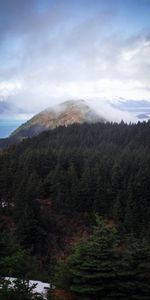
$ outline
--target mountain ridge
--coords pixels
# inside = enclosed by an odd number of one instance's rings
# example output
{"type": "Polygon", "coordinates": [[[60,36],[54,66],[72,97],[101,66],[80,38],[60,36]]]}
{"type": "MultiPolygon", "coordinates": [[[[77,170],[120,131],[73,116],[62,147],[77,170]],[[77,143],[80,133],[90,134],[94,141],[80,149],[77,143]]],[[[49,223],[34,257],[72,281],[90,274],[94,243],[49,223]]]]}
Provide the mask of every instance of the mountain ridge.
{"type": "Polygon", "coordinates": [[[37,114],[32,118],[22,125],[17,128],[10,136],[11,137],[18,137],[19,140],[25,138],[33,136],[38,134],[46,130],[53,129],[60,126],[64,126],[66,127],[74,123],[80,123],[80,124],[85,122],[92,123],[98,122],[102,122],[106,121],[100,116],[92,109],[89,106],[84,100],[70,100],[53,107],[49,107],[46,109],[37,114]]]}
{"type": "Polygon", "coordinates": [[[30,138],[38,135],[44,131],[52,130],[60,126],[64,126],[66,127],[75,123],[83,124],[84,123],[89,123],[106,122],[106,119],[99,115],[95,110],[91,108],[85,100],[69,100],[59,104],[55,106],[49,107],[35,115],[30,119],[26,122],[21,125],[11,133],[9,137],[0,139],[0,150],[14,144],[16,144],[27,138],[30,138]]]}

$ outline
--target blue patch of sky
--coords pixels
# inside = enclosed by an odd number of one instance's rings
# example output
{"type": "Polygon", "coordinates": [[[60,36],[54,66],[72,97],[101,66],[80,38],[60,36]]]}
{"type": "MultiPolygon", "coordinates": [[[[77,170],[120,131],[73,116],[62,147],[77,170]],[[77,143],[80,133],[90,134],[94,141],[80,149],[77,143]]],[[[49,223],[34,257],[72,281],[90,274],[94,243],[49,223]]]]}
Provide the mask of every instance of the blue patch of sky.
{"type": "Polygon", "coordinates": [[[112,104],[110,105],[116,108],[118,108],[122,111],[125,111],[138,113],[142,114],[144,113],[150,115],[150,102],[149,102],[145,100],[135,101],[137,100],[129,100],[123,101],[125,100],[120,100],[119,102],[115,104],[112,104]]]}
{"type": "MultiPolygon", "coordinates": [[[[72,14],[77,15],[77,19],[79,22],[84,20],[99,13],[103,13],[109,12],[113,17],[113,25],[109,28],[110,32],[119,30],[126,35],[130,35],[135,34],[150,26],[150,0],[124,0],[126,1],[120,0],[97,0],[93,1],[89,0],[71,1],[67,8],[72,14]]],[[[109,13],[108,16],[109,19],[109,13]]]]}
{"type": "Polygon", "coordinates": [[[26,121],[22,120],[0,120],[0,138],[5,138],[9,136],[15,129],[23,123],[26,121]]]}
{"type": "Polygon", "coordinates": [[[53,4],[53,0],[37,0],[36,7],[36,11],[37,9],[38,13],[45,13],[43,12],[47,11],[48,8],[53,4]]]}
{"type": "Polygon", "coordinates": [[[8,36],[3,42],[3,44],[1,44],[0,54],[1,58],[1,68],[7,69],[8,67],[10,68],[14,67],[18,64],[24,53],[24,41],[21,36],[8,36]]]}
{"type": "MultiPolygon", "coordinates": [[[[56,1],[57,7],[64,10],[68,15],[66,20],[64,20],[64,26],[63,30],[67,32],[71,30],[75,26],[77,26],[87,20],[95,16],[100,13],[105,14],[108,12],[108,18],[106,15],[106,20],[104,20],[104,23],[112,17],[111,27],[110,25],[104,34],[109,34],[110,36],[112,32],[118,32],[124,34],[124,37],[127,37],[133,34],[137,34],[145,28],[148,28],[150,25],[150,0],[94,0],[77,0],[75,1],[65,0],[63,1],[56,1]]],[[[9,63],[7,58],[7,62],[13,66],[19,58],[17,55],[15,60],[15,53],[22,52],[18,50],[23,50],[23,42],[21,37],[13,37],[13,41],[9,36],[9,40],[10,41],[6,40],[3,48],[9,50],[11,45],[11,52],[13,57],[13,61],[9,57],[9,63]]],[[[55,0],[38,0],[36,3],[36,11],[39,13],[44,13],[55,5],[55,0]]],[[[52,35],[57,35],[57,27],[51,31],[50,37],[52,35]]],[[[8,51],[2,53],[4,58],[8,55],[8,51]]],[[[45,34],[49,35],[48,34],[47,30],[45,34]]],[[[6,63],[5,59],[2,60],[6,63]]],[[[59,24],[62,26],[62,23],[59,24]]]]}
{"type": "Polygon", "coordinates": [[[123,32],[130,34],[128,35],[142,33],[142,30],[150,27],[150,1],[140,0],[133,1],[125,0],[127,1],[122,1],[122,4],[120,5],[118,17],[118,26],[120,23],[121,28],[125,30],[123,32]]]}

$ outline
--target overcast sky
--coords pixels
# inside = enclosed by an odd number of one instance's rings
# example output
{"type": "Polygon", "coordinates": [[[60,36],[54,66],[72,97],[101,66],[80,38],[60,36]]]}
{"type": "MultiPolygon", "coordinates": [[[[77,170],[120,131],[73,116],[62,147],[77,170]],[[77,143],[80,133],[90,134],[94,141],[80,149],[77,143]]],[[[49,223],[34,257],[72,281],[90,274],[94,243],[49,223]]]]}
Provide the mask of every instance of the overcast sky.
{"type": "Polygon", "coordinates": [[[2,108],[8,106],[13,118],[26,118],[44,108],[69,99],[90,99],[95,105],[107,110],[110,102],[116,105],[118,99],[135,100],[145,100],[150,101],[150,0],[0,0],[0,107],[1,117],[6,115],[7,110],[2,108]]]}

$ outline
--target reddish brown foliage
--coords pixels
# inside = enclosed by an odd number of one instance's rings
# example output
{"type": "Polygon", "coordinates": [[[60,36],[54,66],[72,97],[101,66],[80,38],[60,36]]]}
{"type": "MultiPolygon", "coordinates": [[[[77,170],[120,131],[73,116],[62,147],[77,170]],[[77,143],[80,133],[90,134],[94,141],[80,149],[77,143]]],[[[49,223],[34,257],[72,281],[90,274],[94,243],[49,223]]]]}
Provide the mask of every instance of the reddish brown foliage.
{"type": "Polygon", "coordinates": [[[53,291],[53,293],[54,299],[59,300],[75,300],[75,299],[71,293],[67,292],[63,291],[65,290],[59,290],[57,289],[53,291]]]}

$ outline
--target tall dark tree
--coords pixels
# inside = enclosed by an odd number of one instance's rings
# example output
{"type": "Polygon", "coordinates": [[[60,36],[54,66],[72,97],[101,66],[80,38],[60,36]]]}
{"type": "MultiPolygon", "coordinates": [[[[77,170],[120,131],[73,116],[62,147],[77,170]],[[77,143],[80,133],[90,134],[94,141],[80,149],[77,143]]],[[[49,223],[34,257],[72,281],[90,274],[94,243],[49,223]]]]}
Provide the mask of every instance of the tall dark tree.
{"type": "MultiPolygon", "coordinates": [[[[138,295],[141,295],[141,299],[147,300],[149,296],[150,286],[150,281],[149,276],[150,266],[147,265],[150,263],[148,252],[145,247],[139,246],[136,240],[130,244],[129,248],[123,243],[119,242],[116,230],[107,226],[106,224],[98,219],[98,225],[95,229],[93,235],[88,240],[77,245],[73,253],[65,262],[60,264],[56,273],[56,285],[69,290],[75,294],[77,299],[90,299],[88,300],[97,299],[116,299],[120,300],[131,299],[140,299],[138,295]],[[142,264],[142,258],[144,253],[146,254],[145,259],[146,263],[142,264]]],[[[134,240],[131,239],[130,243],[134,240]]]]}

